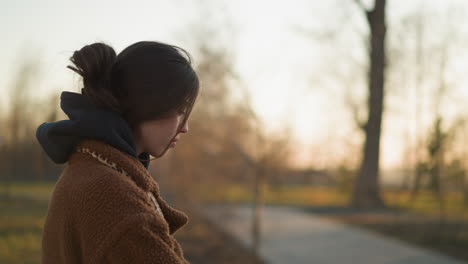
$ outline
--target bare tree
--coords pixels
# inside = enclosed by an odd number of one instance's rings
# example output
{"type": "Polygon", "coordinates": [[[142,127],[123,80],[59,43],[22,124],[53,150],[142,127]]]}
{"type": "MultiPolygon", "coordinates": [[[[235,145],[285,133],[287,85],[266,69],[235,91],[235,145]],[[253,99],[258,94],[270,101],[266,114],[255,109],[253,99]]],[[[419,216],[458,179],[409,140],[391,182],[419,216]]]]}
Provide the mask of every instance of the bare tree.
{"type": "Polygon", "coordinates": [[[379,168],[380,146],[381,127],[383,110],[384,94],[385,56],[386,18],[386,0],[375,0],[375,6],[371,9],[367,9],[361,1],[355,0],[365,15],[370,28],[369,43],[369,80],[368,84],[369,89],[368,104],[369,113],[367,122],[362,125],[365,133],[365,139],[362,163],[355,183],[351,205],[355,207],[381,207],[385,205],[380,193],[380,189],[378,181],[379,177],[379,168]]]}
{"type": "Polygon", "coordinates": [[[219,21],[213,22],[209,14],[213,13],[213,6],[200,5],[202,17],[191,25],[188,42],[192,45],[191,51],[194,56],[195,68],[201,80],[201,91],[199,99],[190,119],[190,130],[185,139],[191,143],[179,147],[174,152],[171,158],[171,180],[177,182],[179,188],[183,185],[192,201],[197,199],[197,191],[192,186],[209,185],[211,193],[215,190],[222,190],[234,183],[246,184],[252,199],[253,211],[251,235],[253,242],[253,251],[257,253],[261,243],[260,236],[263,202],[262,187],[269,176],[277,172],[288,160],[289,134],[285,133],[281,136],[266,135],[262,121],[254,111],[248,87],[239,76],[235,69],[235,52],[231,45],[223,44],[234,42],[234,36],[235,29],[231,27],[229,21],[219,21]],[[234,33],[227,36],[220,35],[227,32],[234,33]],[[221,23],[226,30],[219,31],[221,23]],[[233,96],[235,90],[237,97],[233,96]]]}
{"type": "Polygon", "coordinates": [[[29,163],[31,143],[28,147],[26,142],[32,142],[31,135],[33,119],[32,114],[34,110],[31,104],[31,89],[37,80],[39,68],[39,61],[34,59],[25,59],[19,65],[15,78],[12,83],[9,90],[8,103],[9,107],[4,116],[3,124],[0,128],[3,136],[1,159],[6,161],[2,173],[5,183],[6,193],[9,194],[9,183],[14,180],[25,179],[26,177],[25,173],[29,170],[30,166],[23,166],[25,158],[29,163]]]}

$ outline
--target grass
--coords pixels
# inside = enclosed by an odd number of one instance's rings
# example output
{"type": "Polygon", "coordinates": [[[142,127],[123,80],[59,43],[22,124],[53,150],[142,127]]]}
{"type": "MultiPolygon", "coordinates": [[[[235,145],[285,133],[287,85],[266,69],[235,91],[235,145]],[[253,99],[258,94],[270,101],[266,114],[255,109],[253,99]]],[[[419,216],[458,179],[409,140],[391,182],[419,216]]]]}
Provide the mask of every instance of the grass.
{"type": "MultiPolygon", "coordinates": [[[[297,185],[293,186],[274,187],[267,185],[262,185],[262,191],[263,199],[266,203],[270,203],[290,205],[344,205],[348,199],[348,195],[341,193],[334,188],[315,186],[301,186],[297,185]]],[[[207,202],[215,201],[238,202],[249,202],[253,200],[252,192],[244,186],[239,184],[232,184],[219,188],[213,188],[210,186],[199,186],[198,189],[201,200],[207,202]]]]}
{"type": "Polygon", "coordinates": [[[189,260],[191,264],[209,264],[213,263],[238,264],[262,264],[263,262],[256,257],[254,253],[224,231],[219,229],[218,225],[214,223],[199,213],[194,211],[190,207],[177,206],[175,207],[187,213],[190,219],[190,223],[175,234],[175,237],[183,248],[185,257],[189,260]]]}
{"type": "MultiPolygon", "coordinates": [[[[264,202],[268,204],[275,204],[301,206],[346,206],[350,198],[350,193],[341,191],[334,187],[324,186],[297,185],[283,186],[276,187],[265,184],[262,187],[262,194],[264,202]]],[[[421,191],[415,200],[410,202],[411,195],[409,191],[391,190],[384,190],[382,195],[388,206],[398,208],[410,212],[425,214],[433,216],[437,216],[440,214],[439,203],[435,195],[428,191],[421,191]]],[[[252,191],[240,184],[231,184],[220,188],[213,188],[210,186],[202,186],[198,187],[200,198],[206,202],[216,201],[235,202],[250,202],[253,200],[252,191]]],[[[468,205],[464,206],[462,193],[451,191],[444,194],[446,210],[446,216],[450,218],[459,218],[468,219],[468,205]]]]}
{"type": "Polygon", "coordinates": [[[48,200],[52,192],[55,183],[42,182],[38,183],[32,182],[16,182],[12,183],[0,183],[0,197],[4,197],[9,195],[15,198],[21,197],[22,198],[27,198],[37,200],[48,200]]]}
{"type": "Polygon", "coordinates": [[[40,263],[40,258],[41,236],[44,219],[47,209],[47,200],[17,199],[10,200],[0,199],[0,263],[9,263],[13,264],[20,263],[40,263]]]}

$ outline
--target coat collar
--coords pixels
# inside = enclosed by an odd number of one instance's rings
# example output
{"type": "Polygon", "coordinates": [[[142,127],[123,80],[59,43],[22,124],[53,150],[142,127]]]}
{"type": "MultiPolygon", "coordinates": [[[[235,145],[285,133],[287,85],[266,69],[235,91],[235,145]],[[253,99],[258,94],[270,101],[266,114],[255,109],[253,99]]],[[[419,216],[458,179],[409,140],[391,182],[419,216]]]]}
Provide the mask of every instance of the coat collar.
{"type": "Polygon", "coordinates": [[[93,156],[98,159],[105,162],[117,171],[129,177],[144,191],[153,193],[167,222],[168,222],[170,230],[170,234],[174,233],[188,222],[188,216],[183,212],[172,207],[161,197],[160,192],[159,185],[150,174],[149,172],[138,159],[104,142],[92,138],[88,138],[81,141],[77,144],[75,150],[80,151],[85,151],[89,153],[93,153],[93,156]]]}

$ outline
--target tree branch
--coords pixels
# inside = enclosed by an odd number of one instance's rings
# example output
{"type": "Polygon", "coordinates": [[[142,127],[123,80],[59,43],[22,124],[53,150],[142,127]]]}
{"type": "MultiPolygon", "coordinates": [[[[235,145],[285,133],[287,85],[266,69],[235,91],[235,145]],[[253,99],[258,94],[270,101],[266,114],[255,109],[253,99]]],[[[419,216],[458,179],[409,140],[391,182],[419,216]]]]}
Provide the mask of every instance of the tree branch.
{"type": "Polygon", "coordinates": [[[359,114],[359,107],[357,103],[353,101],[353,100],[350,96],[346,96],[345,99],[348,106],[351,112],[353,119],[355,123],[358,128],[364,131],[366,130],[366,126],[367,122],[363,120],[362,119],[359,114]]]}
{"type": "Polygon", "coordinates": [[[361,0],[354,0],[354,2],[360,7],[363,12],[368,13],[369,11],[362,2],[361,0]]]}

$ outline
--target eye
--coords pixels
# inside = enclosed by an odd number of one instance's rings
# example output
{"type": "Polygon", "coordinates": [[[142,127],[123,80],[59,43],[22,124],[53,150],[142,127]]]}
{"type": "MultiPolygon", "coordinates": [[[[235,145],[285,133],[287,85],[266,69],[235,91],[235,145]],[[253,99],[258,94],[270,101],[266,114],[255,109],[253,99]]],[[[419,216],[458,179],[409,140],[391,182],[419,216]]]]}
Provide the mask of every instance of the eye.
{"type": "Polygon", "coordinates": [[[186,109],[182,109],[177,112],[180,114],[185,115],[187,111],[186,109]]]}

